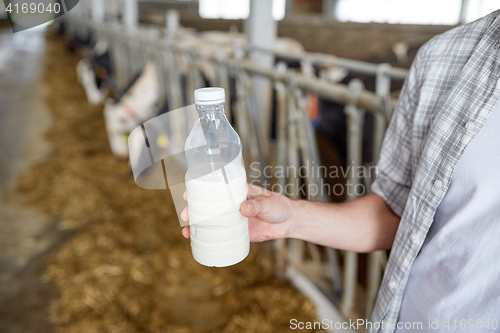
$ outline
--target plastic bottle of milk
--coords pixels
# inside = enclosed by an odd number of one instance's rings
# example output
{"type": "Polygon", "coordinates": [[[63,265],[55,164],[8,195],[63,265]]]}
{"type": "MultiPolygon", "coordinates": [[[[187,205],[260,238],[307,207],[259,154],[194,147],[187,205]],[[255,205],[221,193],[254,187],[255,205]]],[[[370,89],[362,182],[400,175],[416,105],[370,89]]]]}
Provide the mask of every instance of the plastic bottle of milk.
{"type": "Polygon", "coordinates": [[[246,200],[247,193],[246,176],[241,151],[242,151],[240,138],[231,126],[225,115],[224,109],[225,95],[224,88],[201,88],[194,92],[195,102],[198,114],[198,118],[185,143],[185,151],[188,167],[185,178],[188,203],[191,246],[194,259],[201,264],[208,266],[221,267],[233,265],[241,261],[248,255],[250,246],[248,227],[248,220],[239,212],[241,203],[246,200]]]}

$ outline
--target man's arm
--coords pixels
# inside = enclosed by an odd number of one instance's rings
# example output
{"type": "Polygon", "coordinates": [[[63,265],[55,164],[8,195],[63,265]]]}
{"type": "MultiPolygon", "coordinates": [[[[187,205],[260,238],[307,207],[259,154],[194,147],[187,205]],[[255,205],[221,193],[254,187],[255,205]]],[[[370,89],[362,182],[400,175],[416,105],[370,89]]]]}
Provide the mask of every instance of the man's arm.
{"type": "MultiPolygon", "coordinates": [[[[250,239],[254,242],[282,238],[295,238],[339,249],[364,252],[391,248],[412,186],[413,141],[413,118],[418,107],[423,79],[427,70],[429,55],[429,43],[426,43],[418,52],[403,86],[402,91],[385,137],[377,167],[379,171],[378,176],[371,188],[374,194],[370,194],[349,202],[337,204],[318,203],[300,200],[292,200],[280,194],[271,192],[257,186],[249,185],[249,197],[241,206],[241,213],[249,218],[250,239]]],[[[189,226],[183,229],[184,237],[189,237],[189,226]]],[[[181,216],[186,222],[189,214],[186,209],[181,216]]]]}
{"type": "MultiPolygon", "coordinates": [[[[269,191],[257,186],[249,184],[248,200],[241,204],[241,213],[249,219],[250,240],[256,242],[273,239],[288,238],[295,238],[339,249],[360,252],[366,252],[391,248],[401,218],[394,213],[381,197],[375,194],[370,194],[349,202],[338,204],[319,203],[302,200],[292,200],[280,194],[269,191]]],[[[189,237],[189,226],[183,229],[184,237],[189,237]]],[[[188,220],[187,208],[181,215],[184,220],[188,220]]]]}

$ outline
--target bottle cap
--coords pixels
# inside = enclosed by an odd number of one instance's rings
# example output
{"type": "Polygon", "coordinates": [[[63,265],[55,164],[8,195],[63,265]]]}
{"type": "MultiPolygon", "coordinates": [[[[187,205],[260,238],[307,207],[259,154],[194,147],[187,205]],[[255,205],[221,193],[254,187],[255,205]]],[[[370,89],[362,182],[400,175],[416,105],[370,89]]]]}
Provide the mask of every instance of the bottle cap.
{"type": "Polygon", "coordinates": [[[223,88],[217,87],[211,87],[209,88],[202,88],[194,90],[194,97],[196,105],[210,105],[224,103],[225,101],[225,92],[223,88]]]}

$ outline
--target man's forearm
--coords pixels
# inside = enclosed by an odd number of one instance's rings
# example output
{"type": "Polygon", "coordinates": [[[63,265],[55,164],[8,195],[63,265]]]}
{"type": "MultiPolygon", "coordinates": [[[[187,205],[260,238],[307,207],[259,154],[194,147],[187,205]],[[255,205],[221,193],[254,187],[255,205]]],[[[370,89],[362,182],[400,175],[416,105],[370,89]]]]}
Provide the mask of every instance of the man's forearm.
{"type": "Polygon", "coordinates": [[[375,194],[370,194],[349,202],[338,204],[330,204],[305,201],[294,201],[294,214],[290,221],[289,237],[303,240],[339,249],[360,252],[367,252],[391,248],[401,218],[394,213],[381,197],[375,194]]]}

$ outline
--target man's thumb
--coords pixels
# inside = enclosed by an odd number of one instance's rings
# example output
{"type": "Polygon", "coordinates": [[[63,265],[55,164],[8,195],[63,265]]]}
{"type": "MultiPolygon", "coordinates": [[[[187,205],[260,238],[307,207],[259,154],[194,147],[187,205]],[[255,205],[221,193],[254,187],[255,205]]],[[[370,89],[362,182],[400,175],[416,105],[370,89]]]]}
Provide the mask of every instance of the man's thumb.
{"type": "Polygon", "coordinates": [[[258,200],[260,201],[252,200],[247,200],[246,202],[242,203],[241,207],[241,211],[244,216],[249,217],[253,217],[255,216],[269,213],[272,209],[273,208],[273,204],[272,200],[258,200]]]}
{"type": "Polygon", "coordinates": [[[258,214],[258,203],[254,200],[248,200],[244,202],[243,202],[240,208],[241,213],[246,217],[253,217],[258,214]]]}

